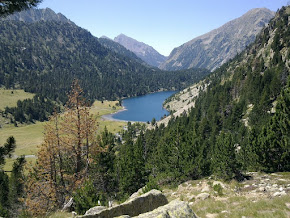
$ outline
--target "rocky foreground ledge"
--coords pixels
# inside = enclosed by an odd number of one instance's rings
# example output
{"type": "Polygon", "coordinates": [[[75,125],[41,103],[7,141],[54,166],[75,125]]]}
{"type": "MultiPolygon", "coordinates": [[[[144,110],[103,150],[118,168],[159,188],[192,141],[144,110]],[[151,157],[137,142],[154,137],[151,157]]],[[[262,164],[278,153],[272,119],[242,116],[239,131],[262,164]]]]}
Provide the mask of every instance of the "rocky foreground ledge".
{"type": "Polygon", "coordinates": [[[198,180],[193,180],[185,182],[175,187],[163,187],[162,192],[155,190],[143,194],[142,189],[133,194],[126,202],[109,208],[102,206],[94,207],[87,211],[85,215],[80,217],[120,217],[124,218],[133,217],[145,218],[162,217],[166,218],[181,217],[197,217],[204,218],[227,217],[290,217],[290,172],[266,174],[267,173],[248,172],[244,181],[240,182],[234,181],[226,182],[218,181],[213,177],[206,178],[198,180]]]}
{"type": "Polygon", "coordinates": [[[168,203],[167,199],[163,193],[157,190],[152,190],[142,195],[138,195],[138,192],[130,197],[129,200],[119,205],[109,208],[99,206],[89,209],[84,216],[77,216],[80,217],[109,218],[116,217],[125,218],[134,217],[143,218],[164,217],[168,218],[173,217],[196,217],[195,215],[187,203],[179,200],[175,200],[168,203]]]}

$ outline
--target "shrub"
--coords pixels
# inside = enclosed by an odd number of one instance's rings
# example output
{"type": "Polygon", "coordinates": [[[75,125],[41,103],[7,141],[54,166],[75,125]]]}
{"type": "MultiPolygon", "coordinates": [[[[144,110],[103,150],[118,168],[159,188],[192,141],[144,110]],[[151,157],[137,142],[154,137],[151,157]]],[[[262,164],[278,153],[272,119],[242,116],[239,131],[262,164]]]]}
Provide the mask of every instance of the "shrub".
{"type": "Polygon", "coordinates": [[[221,185],[219,184],[215,184],[213,187],[213,189],[216,193],[217,191],[218,196],[222,196],[223,194],[223,189],[221,185]]]}

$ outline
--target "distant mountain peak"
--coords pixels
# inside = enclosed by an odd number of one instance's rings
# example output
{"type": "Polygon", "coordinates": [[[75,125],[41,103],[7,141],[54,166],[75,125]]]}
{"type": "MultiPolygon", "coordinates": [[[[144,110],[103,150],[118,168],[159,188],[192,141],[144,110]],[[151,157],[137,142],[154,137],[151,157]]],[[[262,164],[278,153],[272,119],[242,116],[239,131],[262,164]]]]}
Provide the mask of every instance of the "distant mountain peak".
{"type": "Polygon", "coordinates": [[[122,33],[116,37],[115,36],[114,41],[120,44],[129,50],[133,52],[140,58],[148,64],[152,66],[158,67],[158,66],[166,60],[166,57],[157,52],[153,47],[146,44],[142,42],[140,42],[122,33]]]}

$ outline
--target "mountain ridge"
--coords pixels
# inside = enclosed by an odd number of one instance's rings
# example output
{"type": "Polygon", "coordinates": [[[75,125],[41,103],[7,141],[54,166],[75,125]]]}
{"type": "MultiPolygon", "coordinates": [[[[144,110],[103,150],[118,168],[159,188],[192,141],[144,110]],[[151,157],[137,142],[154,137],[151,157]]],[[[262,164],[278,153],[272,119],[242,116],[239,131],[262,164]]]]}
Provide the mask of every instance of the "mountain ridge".
{"type": "Polygon", "coordinates": [[[27,22],[19,21],[19,17],[12,17],[14,20],[5,19],[0,21],[1,30],[0,35],[0,85],[10,88],[21,88],[27,91],[39,94],[48,98],[62,102],[66,102],[66,92],[70,90],[70,85],[74,78],[79,79],[86,95],[90,100],[99,99],[121,99],[127,97],[140,95],[162,90],[177,89],[189,85],[189,81],[195,81],[209,73],[205,70],[194,70],[175,72],[167,72],[146,65],[132,53],[128,51],[120,45],[120,51],[117,52],[101,44],[102,39],[95,37],[88,31],[78,26],[73,23],[61,22],[57,20],[43,20],[37,13],[41,13],[48,10],[43,10],[35,9],[31,14],[33,18],[27,20],[33,22],[27,22]],[[129,57],[130,55],[136,59],[129,57]]]}
{"type": "Polygon", "coordinates": [[[153,48],[153,47],[142,42],[137,41],[137,40],[127,36],[125,34],[121,34],[114,38],[114,41],[122,45],[129,50],[135,53],[137,56],[150,65],[153,66],[157,67],[166,60],[166,57],[162,55],[153,48]]]}
{"type": "Polygon", "coordinates": [[[112,51],[124,56],[128,57],[140,63],[149,67],[149,65],[140,58],[133,52],[129,50],[120,44],[116,42],[108,37],[104,36],[103,36],[98,39],[100,43],[101,44],[105,47],[111,50],[112,51]]]}
{"type": "Polygon", "coordinates": [[[21,21],[29,23],[32,23],[42,21],[53,21],[67,23],[74,24],[74,23],[61,13],[55,13],[52,9],[48,8],[44,8],[46,9],[29,9],[24,11],[13,13],[15,14],[10,15],[3,19],[3,20],[10,21],[21,21]]]}
{"type": "Polygon", "coordinates": [[[161,69],[168,70],[187,69],[193,67],[206,68],[212,71],[242,51],[248,45],[255,40],[255,37],[264,26],[274,15],[275,13],[265,8],[257,8],[249,11],[240,17],[226,23],[220,27],[200,36],[195,38],[172,50],[167,60],[159,66],[161,69]]]}

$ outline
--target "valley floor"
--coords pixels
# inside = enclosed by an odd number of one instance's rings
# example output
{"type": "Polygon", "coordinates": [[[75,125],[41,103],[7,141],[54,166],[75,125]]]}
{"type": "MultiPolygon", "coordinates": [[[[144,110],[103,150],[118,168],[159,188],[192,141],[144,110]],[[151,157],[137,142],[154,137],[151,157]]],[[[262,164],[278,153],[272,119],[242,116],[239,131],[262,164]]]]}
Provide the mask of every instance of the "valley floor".
{"type": "MultiPolygon", "coordinates": [[[[29,164],[33,164],[36,160],[36,155],[38,150],[38,146],[43,142],[43,135],[45,122],[37,122],[33,124],[18,124],[18,128],[9,122],[11,121],[7,118],[0,116],[0,146],[2,146],[6,141],[9,136],[14,136],[16,143],[16,147],[15,152],[13,158],[7,160],[3,170],[11,171],[14,159],[21,155],[25,155],[26,159],[29,164]]],[[[120,121],[105,120],[101,118],[104,115],[113,113],[118,111],[123,108],[117,105],[118,101],[95,101],[91,108],[91,113],[97,117],[97,121],[99,126],[98,133],[100,133],[104,130],[105,126],[110,132],[115,133],[121,131],[126,124],[126,122],[120,121]]],[[[28,97],[30,93],[23,94],[23,90],[13,90],[15,94],[11,94],[11,90],[0,90],[0,96],[4,98],[8,106],[9,105],[16,106],[16,102],[21,99],[22,96],[28,97]],[[21,95],[18,95],[19,92],[21,95]]],[[[6,106],[2,106],[3,109],[6,106]]],[[[4,102],[1,103],[4,105],[4,102]]]]}

